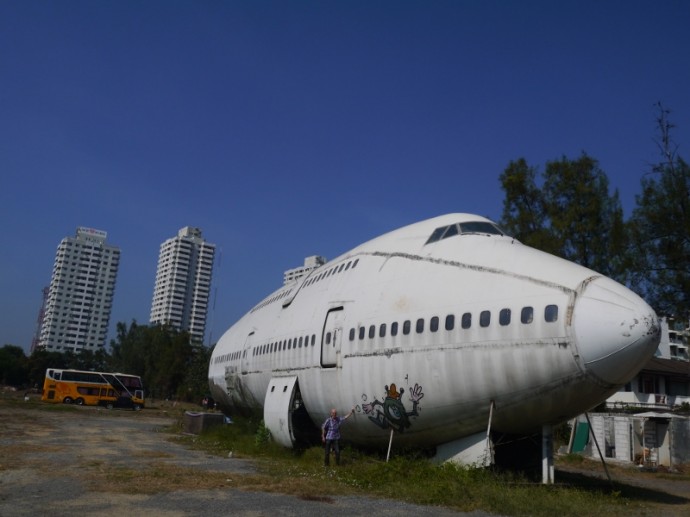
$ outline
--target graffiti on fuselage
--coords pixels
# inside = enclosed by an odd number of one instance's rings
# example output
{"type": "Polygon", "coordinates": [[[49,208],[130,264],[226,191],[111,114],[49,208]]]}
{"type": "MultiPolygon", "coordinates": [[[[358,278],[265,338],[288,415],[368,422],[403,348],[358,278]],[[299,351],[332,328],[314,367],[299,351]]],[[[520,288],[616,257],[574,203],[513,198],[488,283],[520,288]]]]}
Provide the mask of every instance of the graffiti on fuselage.
{"type": "MultiPolygon", "coordinates": [[[[412,411],[407,411],[403,403],[403,395],[406,391],[402,388],[398,391],[396,384],[392,384],[389,386],[385,386],[385,394],[382,401],[375,397],[373,402],[369,403],[362,403],[363,412],[368,415],[369,420],[383,429],[393,428],[396,432],[402,432],[411,426],[410,416],[418,416],[419,402],[424,396],[421,385],[416,384],[410,388],[409,399],[412,403],[412,411]]],[[[368,397],[364,393],[361,398],[366,401],[368,397]]]]}

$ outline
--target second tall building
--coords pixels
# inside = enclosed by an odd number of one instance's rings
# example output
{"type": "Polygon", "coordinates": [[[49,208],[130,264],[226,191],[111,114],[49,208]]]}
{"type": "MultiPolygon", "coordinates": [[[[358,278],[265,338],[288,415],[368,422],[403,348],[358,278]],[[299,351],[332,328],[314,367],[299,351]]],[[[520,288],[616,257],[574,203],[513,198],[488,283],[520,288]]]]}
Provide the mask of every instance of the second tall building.
{"type": "Polygon", "coordinates": [[[215,245],[203,240],[200,228],[186,227],[179,230],[178,235],[161,243],[150,320],[153,324],[167,324],[178,330],[189,332],[192,342],[203,343],[209,302],[215,249],[215,245]]]}

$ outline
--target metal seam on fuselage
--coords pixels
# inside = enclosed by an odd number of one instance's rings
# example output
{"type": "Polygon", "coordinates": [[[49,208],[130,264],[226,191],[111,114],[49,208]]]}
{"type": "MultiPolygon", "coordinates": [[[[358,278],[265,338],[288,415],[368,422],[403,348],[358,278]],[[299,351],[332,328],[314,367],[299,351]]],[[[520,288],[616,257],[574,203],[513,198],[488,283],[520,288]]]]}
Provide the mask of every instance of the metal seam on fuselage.
{"type": "Polygon", "coordinates": [[[402,258],[415,261],[421,261],[441,265],[461,268],[479,272],[483,272],[512,277],[518,279],[529,281],[529,282],[559,290],[567,294],[572,294],[574,290],[563,285],[552,282],[541,280],[527,275],[517,274],[501,269],[469,264],[445,259],[432,258],[398,252],[389,253],[381,252],[362,252],[361,255],[366,255],[389,258],[402,258]]]}

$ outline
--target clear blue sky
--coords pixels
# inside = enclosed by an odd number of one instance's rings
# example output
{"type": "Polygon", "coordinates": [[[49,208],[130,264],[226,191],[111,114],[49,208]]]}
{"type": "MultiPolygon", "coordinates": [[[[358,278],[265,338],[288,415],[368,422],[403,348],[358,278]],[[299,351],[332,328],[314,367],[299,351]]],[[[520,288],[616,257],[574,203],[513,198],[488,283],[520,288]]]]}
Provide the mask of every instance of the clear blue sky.
{"type": "Polygon", "coordinates": [[[587,153],[598,160],[629,215],[643,175],[656,160],[654,103],[661,100],[671,111],[681,155],[690,156],[690,1],[275,1],[0,1],[0,210],[3,238],[0,250],[0,343],[30,347],[44,286],[49,285],[57,244],[81,225],[104,230],[122,253],[111,321],[111,335],[117,321],[148,323],[159,245],[185,225],[198,226],[223,256],[214,278],[215,307],[210,319],[213,340],[261,298],[281,284],[283,270],[301,265],[305,256],[319,254],[332,258],[361,242],[405,224],[448,212],[472,212],[499,219],[504,196],[498,178],[510,161],[522,157],[543,169],[545,161],[587,153]]]}

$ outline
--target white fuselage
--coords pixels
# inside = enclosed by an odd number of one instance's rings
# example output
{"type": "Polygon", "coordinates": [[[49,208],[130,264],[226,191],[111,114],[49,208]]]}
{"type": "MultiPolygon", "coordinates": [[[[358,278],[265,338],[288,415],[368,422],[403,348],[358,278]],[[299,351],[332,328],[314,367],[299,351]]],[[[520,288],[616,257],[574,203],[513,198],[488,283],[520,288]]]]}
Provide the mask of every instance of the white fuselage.
{"type": "Polygon", "coordinates": [[[401,228],[365,243],[267,297],[226,332],[215,347],[208,372],[212,395],[224,410],[262,407],[272,378],[296,376],[304,407],[315,424],[320,425],[333,407],[346,411],[355,406],[355,416],[348,421],[347,438],[359,443],[385,443],[391,428],[399,433],[395,442],[431,446],[446,443],[486,429],[493,402],[492,430],[519,434],[570,418],[598,404],[632,378],[656,349],[659,337],[655,311],[627,288],[586,268],[536,250],[497,232],[468,232],[428,242],[434,230],[461,223],[490,222],[471,214],[449,214],[401,228]]]}

